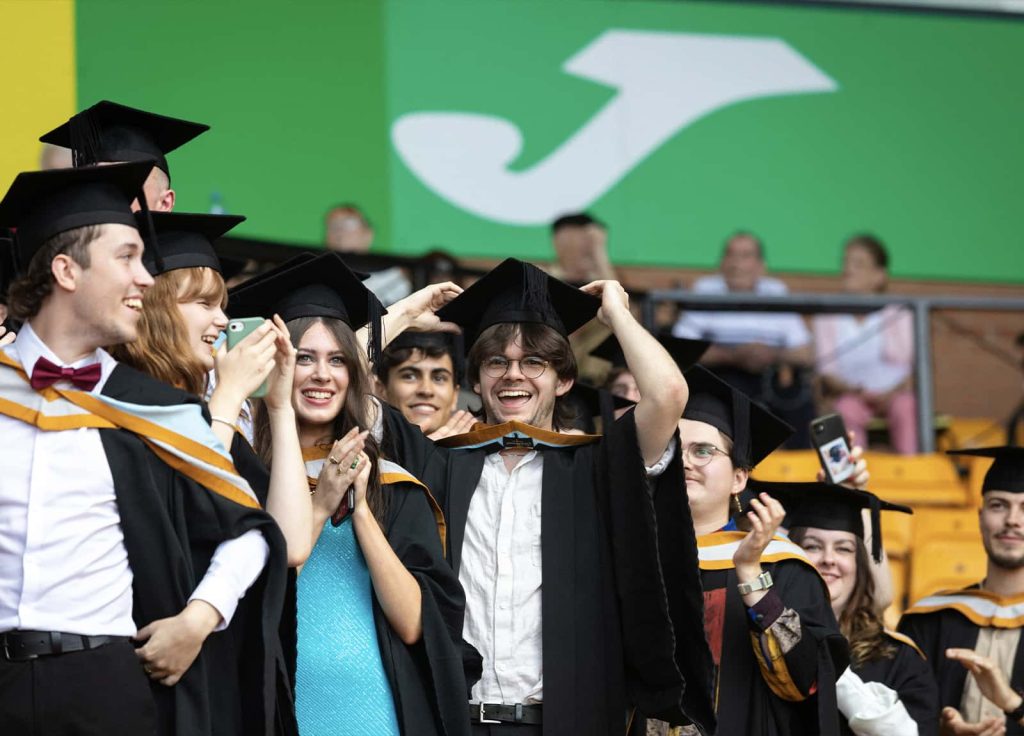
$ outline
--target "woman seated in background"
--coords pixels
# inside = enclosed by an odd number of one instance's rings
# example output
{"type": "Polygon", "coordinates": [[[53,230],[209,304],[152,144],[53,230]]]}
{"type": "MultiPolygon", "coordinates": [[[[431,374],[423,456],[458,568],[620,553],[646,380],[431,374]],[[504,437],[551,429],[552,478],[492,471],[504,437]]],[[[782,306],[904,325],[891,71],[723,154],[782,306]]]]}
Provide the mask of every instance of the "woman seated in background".
{"type": "MultiPolygon", "coordinates": [[[[899,454],[915,454],[918,446],[915,396],[912,390],[913,332],[912,315],[904,307],[888,306],[865,315],[843,314],[816,316],[812,321],[816,353],[816,368],[825,400],[834,403],[835,411],[842,416],[847,428],[855,434],[857,444],[867,446],[867,425],[873,417],[884,417],[888,420],[890,443],[899,454]]],[[[843,258],[842,288],[845,293],[868,295],[885,293],[888,283],[888,254],[882,242],[870,235],[857,235],[846,242],[843,258]]]]}
{"type": "Polygon", "coordinates": [[[871,544],[873,559],[881,560],[880,509],[911,513],[909,508],[882,501],[867,491],[823,483],[771,483],[751,481],[752,490],[778,498],[787,510],[790,540],[800,545],[828,585],[833,612],[850,647],[850,668],[857,678],[842,677],[837,686],[838,702],[850,732],[862,736],[909,736],[919,734],[933,736],[938,730],[938,689],[932,671],[916,644],[910,638],[885,629],[878,609],[867,544],[871,544]],[[871,509],[870,529],[863,521],[863,509],[871,509]]]}

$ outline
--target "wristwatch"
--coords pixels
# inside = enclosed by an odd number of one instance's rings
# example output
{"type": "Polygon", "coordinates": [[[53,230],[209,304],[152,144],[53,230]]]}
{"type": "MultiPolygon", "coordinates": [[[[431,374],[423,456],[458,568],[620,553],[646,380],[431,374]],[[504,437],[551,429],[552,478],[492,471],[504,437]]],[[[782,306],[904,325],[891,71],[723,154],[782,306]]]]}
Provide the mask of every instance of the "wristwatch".
{"type": "Polygon", "coordinates": [[[753,582],[747,583],[739,583],[737,586],[738,591],[741,596],[751,593],[769,589],[773,584],[773,580],[769,571],[763,571],[753,582]]]}

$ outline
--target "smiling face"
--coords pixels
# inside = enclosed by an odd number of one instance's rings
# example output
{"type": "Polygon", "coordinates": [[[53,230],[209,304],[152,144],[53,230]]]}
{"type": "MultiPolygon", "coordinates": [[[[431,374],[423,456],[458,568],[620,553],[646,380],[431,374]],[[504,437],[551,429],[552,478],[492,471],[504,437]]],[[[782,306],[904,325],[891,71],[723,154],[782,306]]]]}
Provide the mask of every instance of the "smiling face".
{"type": "MultiPolygon", "coordinates": [[[[573,378],[560,378],[554,364],[554,356],[541,355],[539,350],[525,351],[521,332],[516,331],[500,350],[494,341],[486,339],[487,332],[477,341],[477,345],[485,345],[488,349],[474,347],[471,364],[479,352],[480,364],[473,390],[480,395],[488,424],[496,424],[516,420],[547,430],[553,430],[556,399],[566,394],[573,386],[573,378]],[[490,375],[486,366],[496,359],[508,361],[507,371],[497,376],[490,375]],[[533,377],[528,377],[525,373],[531,373],[531,366],[539,368],[538,361],[544,363],[543,370],[533,377]],[[527,362],[527,372],[523,371],[523,361],[527,362]]],[[[544,339],[565,340],[557,336],[544,339]]]]}
{"type": "MultiPolygon", "coordinates": [[[[296,346],[297,350],[292,399],[301,438],[313,438],[315,440],[330,436],[333,423],[344,406],[349,384],[349,373],[348,360],[338,340],[322,322],[315,322],[301,337],[296,346]]],[[[302,446],[309,446],[310,442],[303,439],[302,446]]]]}
{"type": "Polygon", "coordinates": [[[849,602],[857,585],[857,549],[860,542],[852,532],[829,530],[807,527],[802,530],[800,544],[825,581],[828,587],[834,614],[839,618],[849,602]]]}
{"type": "Polygon", "coordinates": [[[735,467],[726,453],[731,449],[731,442],[715,427],[704,422],[686,419],[680,419],[679,424],[681,447],[688,448],[696,444],[709,444],[724,452],[715,452],[706,465],[698,467],[692,463],[689,452],[684,453],[684,468],[688,500],[697,534],[705,534],[719,529],[729,521],[731,496],[744,490],[749,474],[745,469],[735,467]]]}
{"type": "Polygon", "coordinates": [[[454,377],[454,371],[451,356],[446,353],[436,356],[429,356],[419,349],[413,349],[406,360],[390,369],[383,393],[386,400],[401,410],[406,419],[420,427],[425,434],[430,434],[445,424],[454,412],[458,398],[454,377]]]}
{"type": "Polygon", "coordinates": [[[990,563],[1006,570],[1014,570],[1024,567],[1024,494],[993,490],[984,493],[982,506],[978,513],[983,543],[990,563]]]}
{"type": "Polygon", "coordinates": [[[222,307],[224,289],[223,278],[211,268],[195,269],[195,275],[183,280],[179,286],[177,308],[184,327],[188,344],[196,361],[207,371],[214,368],[213,346],[221,332],[225,329],[228,321],[222,307]]]}
{"type": "Polygon", "coordinates": [[[730,291],[737,292],[753,291],[759,279],[764,276],[765,268],[761,247],[757,239],[748,234],[737,234],[730,238],[727,244],[721,260],[721,270],[730,291]]]}
{"type": "Polygon", "coordinates": [[[140,235],[134,227],[118,224],[101,225],[99,236],[90,243],[89,268],[76,267],[76,280],[73,298],[73,306],[77,327],[82,334],[87,334],[94,345],[107,346],[136,340],[143,306],[143,293],[155,282],[142,263],[143,244],[140,235]]]}
{"type": "Polygon", "coordinates": [[[887,272],[885,267],[878,264],[869,249],[854,242],[846,247],[844,254],[842,268],[842,278],[843,290],[849,293],[864,294],[878,293],[885,290],[887,279],[887,272]]]}

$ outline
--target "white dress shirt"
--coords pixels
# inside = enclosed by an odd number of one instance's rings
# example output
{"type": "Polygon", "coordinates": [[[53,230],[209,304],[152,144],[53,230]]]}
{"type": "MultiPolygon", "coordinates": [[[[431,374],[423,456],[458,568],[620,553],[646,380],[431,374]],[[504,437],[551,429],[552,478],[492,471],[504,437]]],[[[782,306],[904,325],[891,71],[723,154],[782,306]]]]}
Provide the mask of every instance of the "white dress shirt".
{"type": "MultiPolygon", "coordinates": [[[[15,629],[50,630],[87,635],[131,636],[137,631],[132,616],[132,573],[124,544],[112,475],[97,429],[85,428],[61,431],[42,431],[21,421],[0,414],[0,539],[0,631],[15,629]]],[[[220,629],[229,623],[239,600],[261,571],[269,550],[260,532],[252,531],[218,546],[208,572],[189,600],[200,598],[215,606],[224,619],[220,629]]],[[[4,348],[8,356],[20,362],[29,375],[40,356],[60,366],[65,364],[25,324],[15,343],[4,348]]],[[[102,375],[92,393],[99,393],[118,363],[102,349],[70,365],[75,368],[99,361],[102,375]]],[[[69,382],[57,382],[57,388],[73,388],[69,382]]]]}
{"type": "MultiPolygon", "coordinates": [[[[675,337],[710,340],[716,343],[729,345],[756,343],[783,348],[794,348],[809,344],[810,334],[801,316],[794,313],[768,312],[743,312],[731,311],[721,312],[693,310],[682,315],[672,330],[675,337]]],[[[724,278],[720,273],[696,279],[692,289],[695,294],[725,294],[730,293],[724,278]]],[[[758,280],[754,293],[758,295],[770,296],[787,294],[788,290],[784,283],[774,278],[764,277],[758,280]]]]}
{"type": "MultiPolygon", "coordinates": [[[[463,637],[482,655],[483,675],[471,690],[471,702],[496,704],[543,703],[542,588],[542,543],[541,532],[543,452],[529,451],[509,473],[501,456],[498,452],[487,454],[481,476],[470,502],[462,547],[459,579],[467,595],[463,637]]],[[[645,468],[650,478],[663,473],[674,456],[676,444],[673,440],[655,465],[645,468]]]]}

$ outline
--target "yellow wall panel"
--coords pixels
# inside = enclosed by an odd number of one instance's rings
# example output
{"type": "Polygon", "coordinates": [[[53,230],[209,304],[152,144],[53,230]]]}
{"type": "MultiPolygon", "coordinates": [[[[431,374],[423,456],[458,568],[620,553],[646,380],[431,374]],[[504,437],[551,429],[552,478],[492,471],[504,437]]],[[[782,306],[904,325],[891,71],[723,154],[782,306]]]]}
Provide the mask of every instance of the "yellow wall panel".
{"type": "Polygon", "coordinates": [[[5,191],[19,171],[38,169],[42,145],[37,140],[40,135],[69,117],[75,111],[76,93],[76,74],[74,0],[0,0],[0,27],[3,31],[3,41],[0,45],[0,192],[5,191]]]}

